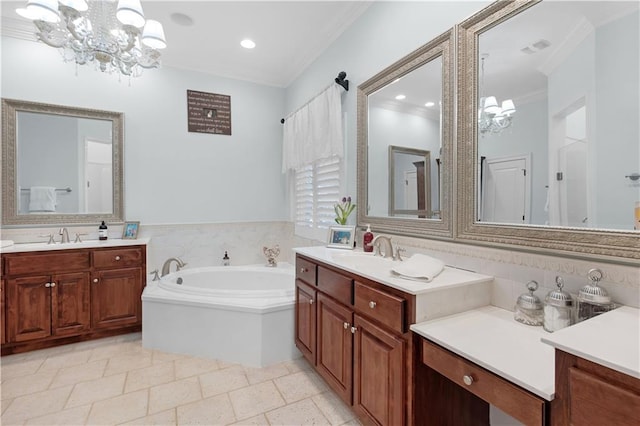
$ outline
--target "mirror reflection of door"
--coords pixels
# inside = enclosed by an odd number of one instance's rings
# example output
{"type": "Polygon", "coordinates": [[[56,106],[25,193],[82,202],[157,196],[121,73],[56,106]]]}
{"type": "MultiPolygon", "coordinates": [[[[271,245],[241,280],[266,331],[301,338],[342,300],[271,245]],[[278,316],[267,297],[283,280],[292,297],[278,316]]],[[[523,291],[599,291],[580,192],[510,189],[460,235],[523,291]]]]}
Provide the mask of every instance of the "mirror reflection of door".
{"type": "Polygon", "coordinates": [[[96,213],[109,213],[112,209],[112,183],[113,179],[112,172],[112,146],[110,142],[105,143],[100,141],[86,140],[86,152],[85,183],[86,187],[85,206],[85,212],[96,213]]]}
{"type": "Polygon", "coordinates": [[[389,150],[389,216],[394,216],[420,218],[432,218],[431,204],[431,180],[430,151],[390,145],[389,150]]]}
{"type": "Polygon", "coordinates": [[[509,223],[528,223],[529,219],[528,211],[530,194],[530,172],[528,175],[529,164],[528,155],[504,158],[484,158],[481,165],[482,175],[482,180],[480,221],[486,222],[509,223]]]}

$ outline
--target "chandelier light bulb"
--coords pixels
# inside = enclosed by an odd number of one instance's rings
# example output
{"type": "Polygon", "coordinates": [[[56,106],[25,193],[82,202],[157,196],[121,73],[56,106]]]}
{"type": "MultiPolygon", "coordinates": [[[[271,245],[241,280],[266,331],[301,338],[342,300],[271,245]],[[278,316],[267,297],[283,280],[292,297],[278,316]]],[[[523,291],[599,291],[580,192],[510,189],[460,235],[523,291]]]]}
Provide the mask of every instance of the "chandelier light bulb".
{"type": "Polygon", "coordinates": [[[143,44],[154,49],[163,49],[167,46],[164,33],[163,27],[161,23],[155,20],[148,19],[145,24],[141,40],[143,44]]]}
{"type": "Polygon", "coordinates": [[[58,0],[28,0],[26,8],[26,13],[33,18],[28,19],[38,20],[51,23],[56,23],[60,21],[60,16],[58,12],[58,0]]]}
{"type": "Polygon", "coordinates": [[[145,20],[141,4],[139,0],[119,0],[116,15],[117,19],[124,25],[130,25],[141,29],[145,24],[145,20]]]}

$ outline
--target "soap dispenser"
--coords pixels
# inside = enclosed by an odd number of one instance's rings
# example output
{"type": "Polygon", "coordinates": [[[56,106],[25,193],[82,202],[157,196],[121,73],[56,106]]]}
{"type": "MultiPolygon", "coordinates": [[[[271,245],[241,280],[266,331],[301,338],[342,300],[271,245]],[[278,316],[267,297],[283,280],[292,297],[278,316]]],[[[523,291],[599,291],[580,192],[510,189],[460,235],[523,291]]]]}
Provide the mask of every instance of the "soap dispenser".
{"type": "Polygon", "coordinates": [[[103,220],[100,226],[99,225],[99,230],[98,234],[99,236],[99,240],[107,240],[108,238],[108,228],[104,221],[103,220]]]}
{"type": "Polygon", "coordinates": [[[230,259],[226,250],[223,257],[222,264],[224,266],[229,266],[230,264],[230,259]]]}
{"type": "Polygon", "coordinates": [[[371,244],[374,238],[374,236],[372,232],[371,233],[370,225],[367,225],[367,229],[363,235],[363,248],[364,252],[373,252],[373,245],[371,244]]]}

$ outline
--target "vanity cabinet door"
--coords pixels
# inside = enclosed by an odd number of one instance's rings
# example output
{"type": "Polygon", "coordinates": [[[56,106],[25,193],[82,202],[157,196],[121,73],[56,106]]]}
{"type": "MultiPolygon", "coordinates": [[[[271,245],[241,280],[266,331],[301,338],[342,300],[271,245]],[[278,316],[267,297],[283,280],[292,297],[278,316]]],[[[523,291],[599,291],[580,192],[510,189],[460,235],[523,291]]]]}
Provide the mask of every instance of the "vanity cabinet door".
{"type": "Polygon", "coordinates": [[[51,303],[50,276],[46,275],[9,279],[7,283],[7,342],[21,342],[48,337],[51,333],[51,303]]]}
{"type": "Polygon", "coordinates": [[[56,336],[73,335],[83,332],[89,329],[90,325],[90,301],[89,272],[78,272],[80,273],[60,274],[52,276],[52,282],[56,285],[51,287],[52,297],[52,334],[56,336]]]}
{"type": "Polygon", "coordinates": [[[316,365],[316,304],[317,293],[315,289],[298,279],[296,282],[296,298],[295,321],[295,341],[296,347],[300,350],[303,355],[312,365],[316,365]]]}
{"type": "Polygon", "coordinates": [[[355,313],[354,354],[354,396],[353,407],[361,418],[365,418],[374,424],[383,425],[405,425],[404,418],[405,385],[404,380],[405,341],[396,335],[391,334],[355,313]]]}
{"type": "Polygon", "coordinates": [[[143,286],[142,273],[140,268],[130,268],[102,271],[98,271],[93,274],[91,280],[91,323],[93,328],[100,329],[139,324],[142,318],[141,297],[143,286]]]}
{"type": "Polygon", "coordinates": [[[0,336],[1,344],[4,344],[6,341],[5,331],[6,327],[5,310],[5,281],[3,278],[0,282],[0,336]]]}
{"type": "Polygon", "coordinates": [[[353,325],[353,311],[323,294],[319,292],[317,308],[317,369],[319,373],[342,399],[348,404],[352,405],[353,345],[353,335],[351,329],[353,325]]]}

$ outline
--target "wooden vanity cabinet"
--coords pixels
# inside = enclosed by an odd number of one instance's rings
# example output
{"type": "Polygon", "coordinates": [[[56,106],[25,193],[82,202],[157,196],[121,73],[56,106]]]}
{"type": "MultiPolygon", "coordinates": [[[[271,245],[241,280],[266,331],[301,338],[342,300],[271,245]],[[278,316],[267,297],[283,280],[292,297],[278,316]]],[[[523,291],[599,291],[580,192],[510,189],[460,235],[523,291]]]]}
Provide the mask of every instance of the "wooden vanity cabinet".
{"type": "Polygon", "coordinates": [[[297,255],[296,263],[296,345],[332,389],[348,404],[353,408],[363,423],[378,425],[400,425],[412,423],[411,408],[411,363],[409,359],[411,342],[408,326],[414,314],[414,297],[355,275],[297,255]],[[306,270],[306,276],[300,275],[306,270]]]}
{"type": "Polygon", "coordinates": [[[2,344],[2,354],[20,352],[114,334],[139,330],[141,325],[141,297],[146,267],[146,250],[143,245],[104,249],[97,248],[2,254],[3,273],[3,329],[6,334],[2,344]]]}
{"type": "Polygon", "coordinates": [[[577,426],[588,425],[597,425],[636,426],[640,424],[640,379],[622,373],[560,350],[556,349],[555,356],[555,397],[552,407],[552,425],[573,425],[577,426]]]}

